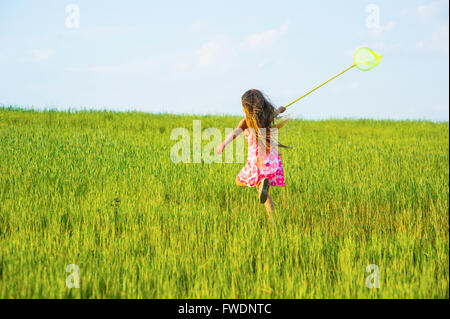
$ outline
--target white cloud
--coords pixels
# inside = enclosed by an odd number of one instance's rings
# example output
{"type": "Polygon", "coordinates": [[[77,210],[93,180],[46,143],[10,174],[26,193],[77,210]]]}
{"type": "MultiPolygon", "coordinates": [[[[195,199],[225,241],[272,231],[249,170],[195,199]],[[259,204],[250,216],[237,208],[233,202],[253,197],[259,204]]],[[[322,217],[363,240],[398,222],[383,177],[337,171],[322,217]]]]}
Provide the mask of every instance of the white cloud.
{"type": "Polygon", "coordinates": [[[33,57],[33,60],[37,61],[41,61],[49,59],[53,54],[53,50],[46,48],[42,48],[38,49],[35,49],[31,50],[31,53],[33,57]]]}
{"type": "MultiPolygon", "coordinates": [[[[231,42],[227,36],[220,35],[213,39],[201,45],[197,50],[183,54],[173,58],[172,66],[175,71],[185,71],[194,67],[206,68],[226,66],[230,59],[236,57],[240,51],[255,47],[270,45],[278,38],[287,32],[289,24],[289,20],[286,20],[279,28],[273,29],[260,33],[251,35],[242,42],[240,44],[231,42]]],[[[195,23],[191,26],[190,30],[197,30],[201,27],[205,27],[207,22],[203,20],[195,23]]],[[[263,68],[272,61],[264,60],[257,67],[263,68]]]]}
{"type": "Polygon", "coordinates": [[[217,36],[216,38],[204,43],[197,49],[191,52],[186,52],[169,58],[172,68],[176,71],[183,72],[198,67],[202,68],[217,67],[225,64],[228,58],[232,56],[233,52],[233,45],[229,43],[229,39],[224,36],[217,36]]]}
{"type": "Polygon", "coordinates": [[[219,37],[202,45],[195,53],[195,57],[197,64],[201,67],[208,67],[216,63],[220,60],[226,55],[228,51],[227,40],[223,37],[219,37]]]}
{"type": "Polygon", "coordinates": [[[436,112],[441,113],[448,114],[449,112],[449,105],[447,104],[439,104],[435,106],[435,110],[436,112]]]}
{"type": "Polygon", "coordinates": [[[400,43],[396,42],[378,41],[373,44],[371,48],[372,49],[377,53],[384,54],[388,53],[397,52],[402,49],[402,45],[400,43]]]}
{"type": "Polygon", "coordinates": [[[158,60],[154,58],[147,58],[149,59],[138,60],[134,62],[120,64],[104,65],[100,65],[85,67],[66,67],[65,70],[69,72],[79,73],[80,72],[86,72],[101,73],[114,74],[133,73],[137,73],[152,69],[156,67],[160,64],[158,60]]]}
{"type": "Polygon", "coordinates": [[[257,33],[249,36],[241,45],[242,48],[249,48],[268,45],[272,44],[275,40],[283,35],[287,32],[290,22],[289,20],[286,20],[279,28],[271,29],[261,33],[257,33]]]}
{"type": "Polygon", "coordinates": [[[417,49],[421,49],[425,47],[425,42],[423,41],[418,41],[420,42],[416,42],[414,45],[414,48],[417,49]]]}
{"type": "Polygon", "coordinates": [[[413,47],[419,50],[437,50],[442,52],[448,55],[449,53],[449,28],[448,23],[441,26],[436,30],[426,39],[416,42],[413,47]]]}
{"type": "Polygon", "coordinates": [[[85,38],[94,39],[101,39],[112,36],[113,37],[121,36],[125,36],[136,33],[140,30],[136,26],[114,25],[102,25],[88,28],[83,28],[77,29],[80,35],[85,38]]]}
{"type": "Polygon", "coordinates": [[[389,43],[385,41],[373,41],[369,44],[370,43],[360,43],[362,44],[356,46],[352,49],[347,50],[344,52],[345,56],[353,58],[354,54],[356,53],[358,49],[363,47],[367,47],[371,49],[376,53],[378,53],[382,55],[387,53],[391,53],[402,49],[402,47],[400,43],[389,43]]]}
{"type": "Polygon", "coordinates": [[[436,31],[432,33],[431,40],[432,46],[442,51],[447,54],[449,53],[449,28],[448,24],[442,26],[436,31]]]}
{"type": "Polygon", "coordinates": [[[210,23],[206,20],[199,20],[190,25],[187,29],[188,32],[194,32],[192,33],[199,32],[208,28],[209,24],[210,23]]]}
{"type": "Polygon", "coordinates": [[[189,69],[189,63],[187,61],[183,60],[178,60],[180,61],[176,61],[174,66],[176,71],[185,71],[189,69]]]}
{"type": "Polygon", "coordinates": [[[425,21],[429,21],[436,18],[440,16],[442,11],[441,4],[438,2],[432,2],[432,3],[421,5],[417,7],[416,12],[416,13],[420,20],[425,21]]]}
{"type": "Polygon", "coordinates": [[[435,1],[424,4],[419,5],[419,6],[403,8],[400,12],[400,16],[408,16],[413,17],[423,22],[434,22],[437,20],[448,19],[448,0],[442,1],[435,1]]]}
{"type": "Polygon", "coordinates": [[[391,20],[385,26],[381,26],[373,28],[370,28],[371,32],[374,37],[379,37],[391,30],[395,27],[397,21],[391,20]]]}

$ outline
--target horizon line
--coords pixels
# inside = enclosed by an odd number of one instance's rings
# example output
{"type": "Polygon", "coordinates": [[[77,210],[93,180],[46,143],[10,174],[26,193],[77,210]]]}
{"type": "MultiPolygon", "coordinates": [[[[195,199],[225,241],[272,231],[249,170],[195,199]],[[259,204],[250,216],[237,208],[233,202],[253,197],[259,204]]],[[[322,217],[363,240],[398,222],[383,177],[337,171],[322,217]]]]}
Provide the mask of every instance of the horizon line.
{"type": "MultiPolygon", "coordinates": [[[[135,108],[136,109],[131,108],[126,110],[118,110],[106,108],[94,108],[76,107],[58,108],[57,106],[49,107],[22,106],[9,104],[9,105],[0,103],[0,110],[13,111],[21,111],[43,113],[55,112],[72,114],[75,113],[109,113],[139,113],[149,115],[162,115],[185,116],[199,116],[236,117],[243,117],[243,115],[220,113],[188,113],[184,112],[146,111],[135,108]]],[[[312,118],[308,118],[299,116],[288,117],[293,120],[312,121],[334,121],[338,120],[347,121],[357,121],[361,120],[374,121],[405,122],[420,122],[443,123],[449,123],[449,120],[435,120],[424,118],[404,118],[400,119],[396,118],[389,118],[353,117],[334,117],[312,118]]]]}

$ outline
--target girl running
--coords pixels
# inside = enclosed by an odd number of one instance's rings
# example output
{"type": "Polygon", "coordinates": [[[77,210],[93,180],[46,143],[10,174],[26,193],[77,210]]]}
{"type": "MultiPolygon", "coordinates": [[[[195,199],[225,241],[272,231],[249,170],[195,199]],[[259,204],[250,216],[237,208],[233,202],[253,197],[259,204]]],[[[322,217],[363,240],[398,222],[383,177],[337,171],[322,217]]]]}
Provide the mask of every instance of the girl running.
{"type": "Polygon", "coordinates": [[[244,187],[257,187],[260,202],[264,204],[268,214],[271,219],[274,209],[273,201],[269,193],[269,186],[285,186],[284,172],[281,158],[278,152],[278,147],[288,148],[277,141],[277,130],[286,124],[286,119],[275,125],[274,121],[279,115],[285,111],[284,107],[275,108],[259,90],[251,89],[244,93],[241,99],[244,113],[246,117],[242,119],[236,129],[231,132],[225,140],[216,149],[216,154],[221,154],[225,147],[243,132],[248,145],[248,152],[246,164],[239,173],[236,178],[236,185],[244,187]]]}

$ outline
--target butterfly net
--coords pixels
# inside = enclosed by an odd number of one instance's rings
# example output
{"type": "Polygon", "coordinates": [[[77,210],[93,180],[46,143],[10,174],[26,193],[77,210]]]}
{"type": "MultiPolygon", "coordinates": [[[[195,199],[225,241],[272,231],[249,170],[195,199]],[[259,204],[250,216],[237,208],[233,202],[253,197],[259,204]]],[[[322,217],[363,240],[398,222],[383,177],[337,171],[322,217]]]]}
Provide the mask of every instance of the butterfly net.
{"type": "Polygon", "coordinates": [[[373,68],[379,64],[381,60],[381,55],[379,55],[374,52],[368,48],[363,47],[363,48],[358,49],[354,56],[354,63],[359,69],[363,71],[367,71],[373,68]]]}

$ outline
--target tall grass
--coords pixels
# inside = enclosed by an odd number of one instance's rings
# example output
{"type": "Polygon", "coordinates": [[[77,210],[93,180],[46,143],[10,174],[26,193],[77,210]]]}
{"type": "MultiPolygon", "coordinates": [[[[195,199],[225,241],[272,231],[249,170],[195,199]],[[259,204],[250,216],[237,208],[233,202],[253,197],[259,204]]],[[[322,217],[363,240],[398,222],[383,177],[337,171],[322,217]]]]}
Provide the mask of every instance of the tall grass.
{"type": "Polygon", "coordinates": [[[377,121],[366,120],[292,121],[280,131],[280,141],[296,148],[282,151],[287,186],[283,188],[270,188],[276,209],[276,227],[270,227],[262,205],[258,203],[256,189],[235,187],[234,179],[243,164],[172,163],[169,153],[174,141],[170,140],[171,129],[184,126],[192,132],[192,120],[201,118],[203,127],[236,127],[237,117],[153,115],[137,113],[85,112],[70,113],[25,111],[18,109],[0,109],[0,298],[410,298],[449,298],[449,209],[449,123],[377,121]],[[80,289],[68,289],[65,285],[67,264],[77,264],[80,269],[80,289]],[[366,284],[366,266],[374,263],[379,266],[380,289],[367,289],[366,284]]]}

